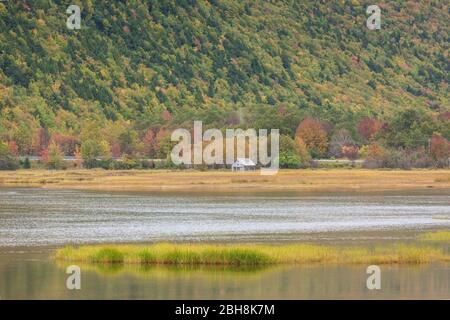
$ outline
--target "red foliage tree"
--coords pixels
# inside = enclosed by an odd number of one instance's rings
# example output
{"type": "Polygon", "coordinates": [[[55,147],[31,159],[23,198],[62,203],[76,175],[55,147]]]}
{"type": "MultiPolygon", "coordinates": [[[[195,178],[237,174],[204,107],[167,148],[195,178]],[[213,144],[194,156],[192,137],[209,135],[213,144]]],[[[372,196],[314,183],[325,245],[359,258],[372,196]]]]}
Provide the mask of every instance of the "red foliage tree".
{"type": "Polygon", "coordinates": [[[172,115],[168,110],[164,110],[161,114],[161,118],[165,121],[170,121],[172,119],[172,115]]]}
{"type": "Polygon", "coordinates": [[[371,140],[382,127],[382,123],[378,120],[374,118],[370,118],[366,117],[366,118],[361,119],[358,124],[358,132],[367,140],[371,140]]]}
{"type": "Polygon", "coordinates": [[[65,135],[58,133],[54,133],[52,136],[51,141],[56,143],[64,154],[65,155],[74,155],[75,151],[76,148],[79,144],[78,140],[74,137],[69,135],[65,135]]]}
{"type": "Polygon", "coordinates": [[[40,151],[40,159],[43,163],[47,164],[49,160],[49,152],[48,147],[40,151]]]}
{"type": "Polygon", "coordinates": [[[449,121],[450,119],[450,111],[446,111],[448,112],[445,112],[439,115],[439,119],[443,120],[444,121],[449,121]]]}
{"type": "Polygon", "coordinates": [[[430,152],[434,159],[439,160],[445,160],[449,158],[450,156],[450,142],[439,134],[433,134],[430,140],[430,152]]]}
{"type": "Polygon", "coordinates": [[[156,137],[153,130],[152,129],[148,129],[145,134],[143,138],[142,139],[143,144],[144,142],[145,148],[145,153],[147,156],[151,156],[154,150],[155,145],[156,141],[156,137]]]}
{"type": "Polygon", "coordinates": [[[47,129],[45,128],[40,128],[35,132],[33,142],[33,150],[35,155],[41,156],[42,152],[47,148],[50,142],[50,135],[47,129]]]}
{"type": "Polygon", "coordinates": [[[122,153],[121,151],[120,144],[116,141],[111,144],[110,149],[112,157],[117,158],[121,157],[122,153]]]}
{"type": "Polygon", "coordinates": [[[19,149],[16,142],[14,141],[9,141],[8,144],[9,150],[13,155],[18,156],[19,156],[19,149]]]}

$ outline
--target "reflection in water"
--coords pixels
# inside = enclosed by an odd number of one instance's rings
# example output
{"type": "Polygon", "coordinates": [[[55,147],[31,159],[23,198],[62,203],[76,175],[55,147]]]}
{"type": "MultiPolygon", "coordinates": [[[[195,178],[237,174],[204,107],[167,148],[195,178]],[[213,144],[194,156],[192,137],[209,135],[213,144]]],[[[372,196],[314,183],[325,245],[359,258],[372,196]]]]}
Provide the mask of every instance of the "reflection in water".
{"type": "MultiPolygon", "coordinates": [[[[216,265],[175,265],[171,264],[161,265],[154,265],[150,264],[146,265],[134,264],[104,264],[100,263],[96,264],[82,264],[78,263],[77,265],[85,271],[93,271],[103,275],[109,275],[132,274],[136,276],[140,276],[145,278],[146,275],[156,274],[162,276],[170,276],[175,273],[183,273],[188,272],[197,273],[201,273],[205,275],[218,273],[229,274],[233,276],[238,275],[250,275],[276,268],[268,265],[254,266],[216,265]]],[[[56,264],[61,268],[67,268],[67,262],[56,261],[56,264]]]]}
{"type": "Polygon", "coordinates": [[[47,249],[42,252],[23,251],[5,252],[0,255],[0,298],[5,299],[134,299],[328,299],[334,298],[341,299],[367,299],[450,298],[450,264],[382,266],[382,289],[371,291],[366,288],[366,266],[361,265],[345,266],[316,265],[302,266],[278,266],[265,269],[240,269],[221,267],[204,267],[146,266],[93,266],[81,265],[81,290],[67,290],[65,284],[67,276],[65,269],[70,263],[66,265],[49,260],[47,249]]]}

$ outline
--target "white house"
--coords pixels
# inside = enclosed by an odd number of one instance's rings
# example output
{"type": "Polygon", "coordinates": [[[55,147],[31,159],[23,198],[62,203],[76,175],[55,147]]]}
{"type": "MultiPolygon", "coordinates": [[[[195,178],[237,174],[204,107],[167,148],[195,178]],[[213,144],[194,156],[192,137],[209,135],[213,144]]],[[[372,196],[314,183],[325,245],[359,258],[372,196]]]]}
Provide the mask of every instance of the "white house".
{"type": "Polygon", "coordinates": [[[251,159],[245,158],[237,158],[237,159],[232,165],[232,171],[252,171],[256,170],[256,165],[251,159]]]}

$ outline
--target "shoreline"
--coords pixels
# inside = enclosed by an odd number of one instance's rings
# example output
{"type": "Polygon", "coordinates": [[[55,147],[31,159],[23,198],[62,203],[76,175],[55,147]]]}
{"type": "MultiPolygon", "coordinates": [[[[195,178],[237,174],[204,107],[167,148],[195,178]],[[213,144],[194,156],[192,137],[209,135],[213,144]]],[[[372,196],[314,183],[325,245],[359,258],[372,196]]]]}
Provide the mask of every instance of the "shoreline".
{"type": "Polygon", "coordinates": [[[285,234],[287,237],[294,236],[293,238],[273,239],[268,239],[266,234],[259,239],[229,239],[225,240],[221,239],[172,239],[130,240],[113,241],[109,240],[101,241],[71,242],[61,242],[13,245],[0,244],[0,255],[6,251],[15,251],[19,252],[32,251],[44,251],[49,252],[69,246],[73,247],[94,246],[143,246],[154,245],[160,243],[168,243],[180,245],[193,245],[197,244],[216,245],[225,245],[229,246],[238,245],[294,245],[299,243],[323,246],[337,245],[340,246],[371,246],[378,245],[382,246],[400,242],[405,243],[415,242],[423,238],[424,234],[431,234],[438,235],[442,233],[447,234],[445,240],[425,240],[438,243],[441,242],[450,242],[450,230],[448,226],[435,227],[407,229],[400,230],[396,229],[382,230],[358,230],[336,231],[320,232],[312,234],[308,233],[289,234],[285,234]],[[310,236],[310,238],[295,237],[298,235],[310,236]]]}
{"type": "Polygon", "coordinates": [[[54,189],[64,189],[94,191],[114,191],[129,192],[194,193],[198,192],[215,194],[220,193],[269,193],[290,192],[313,193],[351,193],[390,192],[401,191],[416,192],[431,191],[450,192],[450,169],[381,170],[359,169],[281,169],[277,175],[271,176],[262,176],[257,172],[234,173],[229,171],[203,171],[185,170],[181,171],[159,170],[110,170],[94,169],[90,170],[60,170],[56,171],[38,170],[0,171],[0,187],[28,187],[54,189]]]}

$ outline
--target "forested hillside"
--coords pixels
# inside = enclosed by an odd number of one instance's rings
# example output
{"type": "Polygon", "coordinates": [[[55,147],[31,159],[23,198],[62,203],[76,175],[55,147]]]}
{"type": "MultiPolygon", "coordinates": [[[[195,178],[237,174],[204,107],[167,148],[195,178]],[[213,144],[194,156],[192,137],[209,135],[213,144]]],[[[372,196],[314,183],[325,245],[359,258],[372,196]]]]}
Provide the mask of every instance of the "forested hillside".
{"type": "Polygon", "coordinates": [[[449,52],[450,19],[448,1],[387,1],[379,4],[382,11],[382,26],[380,30],[369,30],[366,26],[368,1],[332,1],[194,0],[72,1],[82,9],[81,30],[69,30],[66,25],[68,1],[33,0],[0,2],[0,141],[7,143],[13,153],[42,155],[52,145],[64,154],[73,154],[87,141],[87,150],[98,149],[116,156],[125,154],[164,158],[166,150],[163,142],[171,128],[192,126],[193,120],[202,120],[206,127],[279,128],[288,140],[301,133],[300,122],[306,127],[324,131],[322,147],[315,146],[304,133],[301,142],[312,156],[337,157],[344,155],[344,145],[349,157],[378,148],[418,150],[430,146],[430,139],[438,140],[447,150],[450,137],[449,52]]]}

